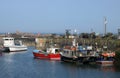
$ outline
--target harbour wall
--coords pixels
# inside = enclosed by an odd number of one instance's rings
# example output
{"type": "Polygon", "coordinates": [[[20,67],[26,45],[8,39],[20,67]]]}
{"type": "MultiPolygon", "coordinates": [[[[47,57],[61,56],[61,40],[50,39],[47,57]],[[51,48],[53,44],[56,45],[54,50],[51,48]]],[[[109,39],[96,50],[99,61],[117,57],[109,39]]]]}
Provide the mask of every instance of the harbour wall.
{"type": "MultiPolygon", "coordinates": [[[[73,39],[71,38],[15,38],[15,40],[21,40],[22,41],[24,45],[31,46],[35,46],[37,48],[43,48],[50,47],[50,45],[55,45],[57,47],[63,47],[65,45],[72,45],[72,43],[73,39]]],[[[108,49],[115,50],[116,48],[120,48],[120,40],[116,39],[85,39],[80,38],[76,39],[76,42],[80,45],[90,45],[99,47],[103,47],[104,45],[108,46],[108,49]]],[[[0,38],[0,45],[2,45],[2,38],[0,38]]]]}

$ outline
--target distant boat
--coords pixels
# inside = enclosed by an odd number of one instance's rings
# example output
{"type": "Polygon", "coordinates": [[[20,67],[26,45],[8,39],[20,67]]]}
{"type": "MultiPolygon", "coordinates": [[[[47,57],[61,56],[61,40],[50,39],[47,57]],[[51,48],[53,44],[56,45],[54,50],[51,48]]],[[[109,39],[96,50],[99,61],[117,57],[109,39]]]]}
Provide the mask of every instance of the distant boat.
{"type": "Polygon", "coordinates": [[[39,50],[33,50],[33,54],[35,58],[42,59],[55,60],[60,60],[60,49],[58,48],[47,48],[46,52],[39,50]]]}
{"type": "Polygon", "coordinates": [[[27,46],[22,44],[22,41],[18,40],[14,40],[14,38],[12,37],[4,37],[3,40],[3,47],[2,51],[6,52],[10,52],[21,51],[26,51],[27,50],[27,46]]]}

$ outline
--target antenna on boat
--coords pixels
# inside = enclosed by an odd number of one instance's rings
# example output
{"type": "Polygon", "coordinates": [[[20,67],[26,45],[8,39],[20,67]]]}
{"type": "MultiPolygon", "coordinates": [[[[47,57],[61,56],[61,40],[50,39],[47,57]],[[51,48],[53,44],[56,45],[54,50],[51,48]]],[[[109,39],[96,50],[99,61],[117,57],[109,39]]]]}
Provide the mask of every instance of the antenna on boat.
{"type": "Polygon", "coordinates": [[[77,35],[77,31],[76,28],[73,32],[75,33],[73,41],[73,46],[76,46],[77,45],[76,40],[76,35],[77,37],[76,33],[77,35]]]}

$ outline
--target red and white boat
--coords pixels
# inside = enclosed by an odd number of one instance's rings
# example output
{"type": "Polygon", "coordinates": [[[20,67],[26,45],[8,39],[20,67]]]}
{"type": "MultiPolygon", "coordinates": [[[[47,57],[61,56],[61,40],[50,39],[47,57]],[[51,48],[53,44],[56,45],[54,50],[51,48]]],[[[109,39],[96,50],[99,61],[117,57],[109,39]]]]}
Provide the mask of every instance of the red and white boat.
{"type": "Polygon", "coordinates": [[[47,48],[46,52],[39,50],[33,50],[33,54],[35,58],[43,59],[56,60],[60,60],[60,49],[58,48],[47,48]]]}

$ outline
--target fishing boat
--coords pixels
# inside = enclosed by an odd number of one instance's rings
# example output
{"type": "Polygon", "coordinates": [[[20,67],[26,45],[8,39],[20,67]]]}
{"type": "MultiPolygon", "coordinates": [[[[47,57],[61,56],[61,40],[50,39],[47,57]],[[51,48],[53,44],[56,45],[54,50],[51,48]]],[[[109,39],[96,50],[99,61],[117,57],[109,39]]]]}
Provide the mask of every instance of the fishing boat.
{"type": "Polygon", "coordinates": [[[22,41],[18,40],[16,40],[12,37],[4,37],[3,40],[3,46],[2,51],[5,52],[10,52],[23,51],[27,50],[27,46],[22,44],[22,41]]]}
{"type": "Polygon", "coordinates": [[[55,60],[60,60],[60,48],[56,48],[52,47],[53,48],[47,48],[46,51],[38,50],[33,50],[33,55],[35,58],[42,59],[55,60]]]}
{"type": "Polygon", "coordinates": [[[76,63],[78,59],[78,57],[76,55],[76,47],[70,46],[65,46],[61,55],[61,61],[68,62],[76,63]]]}
{"type": "Polygon", "coordinates": [[[93,51],[93,49],[92,45],[78,45],[77,40],[76,42],[76,38],[73,38],[72,45],[64,46],[63,51],[61,55],[61,61],[70,62],[82,64],[86,64],[95,62],[97,57],[96,52],[97,51],[93,51]]]}
{"type": "Polygon", "coordinates": [[[76,42],[76,41],[75,37],[72,42],[72,45],[68,45],[64,46],[61,54],[61,61],[67,62],[71,62],[74,63],[79,62],[79,61],[78,57],[82,55],[81,54],[78,50],[78,46],[76,42]]]}
{"type": "MultiPolygon", "coordinates": [[[[69,49],[68,47],[63,49],[63,51],[61,55],[61,61],[70,62],[81,64],[95,63],[97,58],[96,52],[94,51],[93,51],[83,48],[81,51],[78,46],[69,46],[69,49]]],[[[91,46],[86,47],[88,48],[91,46]]]]}
{"type": "Polygon", "coordinates": [[[115,52],[103,52],[100,56],[96,62],[96,64],[103,66],[112,66],[114,64],[114,60],[115,52]]]}

